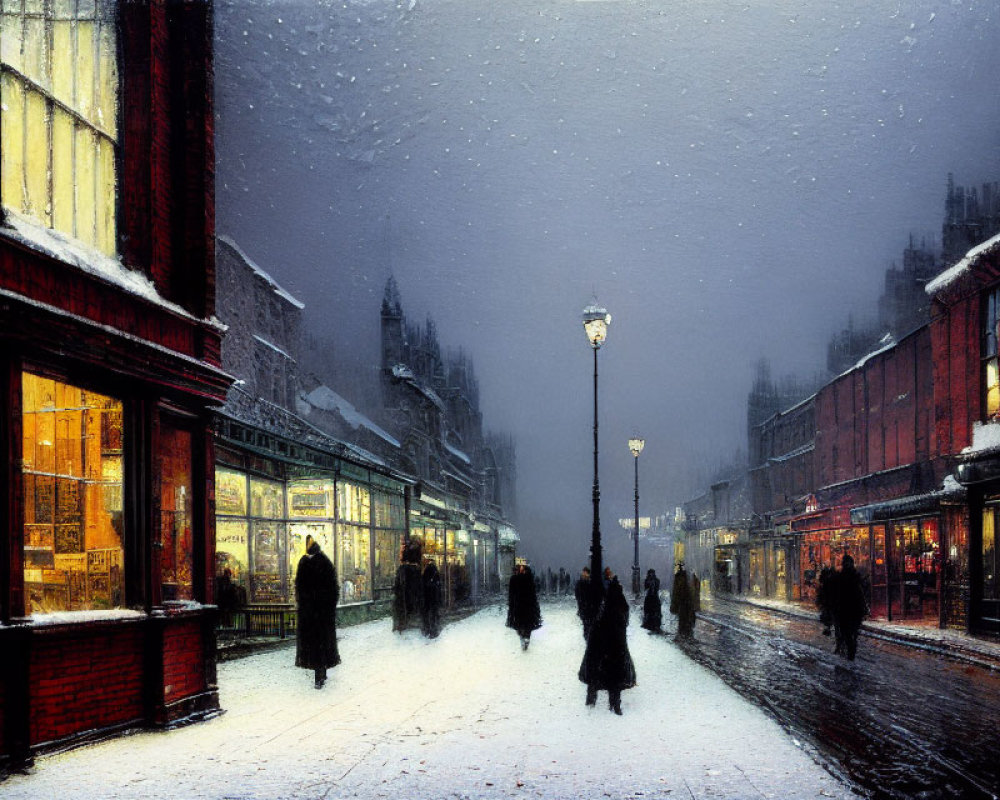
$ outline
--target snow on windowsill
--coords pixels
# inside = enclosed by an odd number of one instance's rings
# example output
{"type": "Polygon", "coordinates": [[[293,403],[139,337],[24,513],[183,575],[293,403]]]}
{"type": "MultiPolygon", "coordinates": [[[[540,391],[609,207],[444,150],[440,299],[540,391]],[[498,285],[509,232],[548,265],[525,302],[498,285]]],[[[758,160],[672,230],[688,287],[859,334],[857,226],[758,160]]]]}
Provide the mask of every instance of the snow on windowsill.
{"type": "Polygon", "coordinates": [[[146,614],[142,611],[127,609],[112,609],[108,610],[72,611],[41,613],[33,613],[30,617],[30,623],[35,626],[48,626],[70,624],[76,624],[99,621],[114,621],[145,618],[146,614]]]}
{"type": "Polygon", "coordinates": [[[0,236],[4,236],[89,274],[106,281],[128,292],[187,319],[197,320],[221,331],[226,327],[216,318],[200,320],[188,311],[160,296],[154,284],[144,275],[123,265],[120,261],[52,229],[44,227],[34,220],[8,208],[4,208],[0,228],[0,236]]]}
{"type": "Polygon", "coordinates": [[[1000,449],[1000,422],[992,422],[988,423],[974,422],[972,431],[973,437],[972,444],[961,451],[961,454],[970,454],[1000,449]]]}

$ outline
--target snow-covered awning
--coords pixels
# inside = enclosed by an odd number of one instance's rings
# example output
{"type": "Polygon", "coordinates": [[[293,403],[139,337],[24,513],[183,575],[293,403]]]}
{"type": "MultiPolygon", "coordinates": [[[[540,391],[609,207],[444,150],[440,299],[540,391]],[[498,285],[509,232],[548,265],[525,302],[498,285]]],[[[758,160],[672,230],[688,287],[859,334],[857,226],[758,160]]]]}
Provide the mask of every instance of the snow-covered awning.
{"type": "Polygon", "coordinates": [[[354,407],[351,403],[328,386],[322,385],[302,396],[303,400],[311,406],[326,411],[335,411],[355,430],[362,427],[374,433],[396,448],[402,447],[400,442],[354,407]]]}

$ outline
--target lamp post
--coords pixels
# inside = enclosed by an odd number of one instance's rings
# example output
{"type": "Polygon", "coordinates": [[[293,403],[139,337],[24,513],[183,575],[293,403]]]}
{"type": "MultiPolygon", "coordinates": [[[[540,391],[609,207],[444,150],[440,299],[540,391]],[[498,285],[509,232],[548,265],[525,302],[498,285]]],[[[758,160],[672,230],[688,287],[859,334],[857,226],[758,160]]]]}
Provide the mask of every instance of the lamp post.
{"type": "Polygon", "coordinates": [[[634,457],[635,467],[635,492],[634,496],[635,506],[634,553],[634,560],[632,570],[632,586],[634,595],[637,601],[640,594],[639,540],[639,512],[638,505],[639,501],[638,484],[638,458],[644,447],[644,439],[637,437],[633,437],[628,440],[629,449],[634,457]]]}
{"type": "Polygon", "coordinates": [[[599,513],[598,438],[598,351],[606,338],[611,316],[604,307],[598,306],[596,301],[583,310],[583,324],[594,355],[594,372],[593,376],[594,394],[594,421],[593,425],[594,447],[594,472],[592,496],[593,508],[593,517],[591,555],[591,581],[595,597],[600,598],[603,594],[603,575],[599,513]]]}

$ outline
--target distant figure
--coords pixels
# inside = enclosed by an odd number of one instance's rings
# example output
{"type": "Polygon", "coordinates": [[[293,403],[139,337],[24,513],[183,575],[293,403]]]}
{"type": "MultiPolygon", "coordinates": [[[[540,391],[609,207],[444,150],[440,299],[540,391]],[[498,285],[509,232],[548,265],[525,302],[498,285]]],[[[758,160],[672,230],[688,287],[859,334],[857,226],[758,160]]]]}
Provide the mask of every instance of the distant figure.
{"type": "Polygon", "coordinates": [[[442,602],[442,589],[440,573],[435,563],[431,560],[424,569],[422,577],[423,598],[422,617],[422,633],[429,638],[436,638],[440,633],[441,628],[440,617],[440,610],[442,602]]]}
{"type": "Polygon", "coordinates": [[[510,579],[508,594],[508,612],[506,626],[517,631],[521,642],[522,650],[526,651],[529,645],[531,632],[541,627],[542,622],[534,577],[529,567],[524,564],[518,564],[515,572],[510,579]]]}
{"type": "Polygon", "coordinates": [[[690,583],[693,606],[695,612],[701,611],[701,583],[700,579],[696,573],[691,572],[690,583]]]}
{"type": "Polygon", "coordinates": [[[595,602],[591,580],[591,570],[586,566],[581,569],[581,577],[576,581],[574,590],[577,606],[577,614],[582,623],[584,640],[588,638],[590,630],[596,617],[599,606],[595,602]]]}
{"type": "Polygon", "coordinates": [[[843,555],[841,571],[834,576],[832,596],[832,614],[839,644],[843,645],[842,652],[848,660],[855,660],[857,641],[862,621],[868,613],[868,607],[859,573],[855,570],[854,559],[849,555],[843,555]]]}
{"type": "Polygon", "coordinates": [[[660,581],[656,574],[654,569],[649,569],[644,582],[645,594],[643,605],[643,611],[641,627],[652,633],[660,633],[662,626],[662,608],[659,594],[660,590],[660,581]]]}
{"type": "Polygon", "coordinates": [[[820,572],[817,585],[816,604],[819,611],[819,618],[823,627],[822,632],[824,636],[830,636],[833,623],[832,598],[834,575],[833,567],[825,566],[820,572]]]}
{"type": "Polygon", "coordinates": [[[400,632],[416,625],[423,609],[423,588],[420,564],[422,555],[420,541],[411,538],[403,547],[401,553],[401,562],[397,569],[393,589],[393,632],[400,632]]]}
{"type": "Polygon", "coordinates": [[[671,596],[670,611],[677,616],[677,636],[682,637],[690,637],[693,633],[695,621],[695,613],[694,600],[683,563],[680,563],[674,576],[671,596]]]}
{"type": "Polygon", "coordinates": [[[603,584],[605,595],[610,587],[610,584],[614,576],[613,572],[609,566],[606,566],[603,571],[603,584]]]}
{"type": "Polygon", "coordinates": [[[336,631],[336,609],[339,593],[336,571],[331,562],[311,535],[306,537],[306,552],[298,562],[295,578],[295,593],[298,609],[297,640],[295,665],[299,667],[314,670],[315,688],[321,689],[326,681],[328,668],[334,667],[341,662],[338,650],[336,631]]]}
{"type": "Polygon", "coordinates": [[[636,685],[636,672],[627,646],[627,628],[629,617],[629,606],[617,577],[612,577],[607,594],[588,637],[585,653],[578,674],[579,680],[587,685],[586,706],[596,705],[598,691],[607,690],[609,698],[609,709],[621,716],[621,692],[636,685]]]}
{"type": "Polygon", "coordinates": [[[216,583],[216,604],[219,608],[221,626],[228,628],[233,626],[233,613],[240,609],[239,588],[233,581],[231,568],[226,567],[216,583]]]}

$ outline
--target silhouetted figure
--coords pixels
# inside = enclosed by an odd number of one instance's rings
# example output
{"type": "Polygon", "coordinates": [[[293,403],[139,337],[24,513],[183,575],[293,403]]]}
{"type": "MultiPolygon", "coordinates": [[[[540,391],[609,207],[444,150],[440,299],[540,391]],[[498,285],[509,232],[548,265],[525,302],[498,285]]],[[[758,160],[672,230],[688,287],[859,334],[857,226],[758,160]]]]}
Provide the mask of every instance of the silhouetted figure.
{"type": "Polygon", "coordinates": [[[410,539],[403,547],[401,553],[401,562],[397,569],[393,589],[393,631],[400,632],[416,625],[421,616],[423,605],[423,586],[420,566],[422,549],[419,541],[410,539]]]}
{"type": "Polygon", "coordinates": [[[692,572],[690,576],[690,583],[692,600],[694,611],[697,612],[701,611],[701,583],[700,579],[696,573],[692,572]]]}
{"type": "Polygon", "coordinates": [[[232,570],[226,567],[216,583],[216,604],[219,608],[221,626],[228,628],[233,626],[233,614],[240,609],[239,588],[232,580],[232,570]]]}
{"type": "Polygon", "coordinates": [[[868,609],[861,578],[854,565],[854,559],[849,555],[843,555],[841,571],[834,576],[832,586],[832,613],[839,644],[843,645],[843,653],[848,660],[854,660],[857,646],[857,641],[862,621],[868,613],[868,609]]]}
{"type": "Polygon", "coordinates": [[[577,614],[582,623],[584,640],[588,638],[590,631],[599,609],[599,603],[595,601],[595,597],[591,581],[591,570],[587,567],[583,567],[581,571],[581,577],[576,581],[574,590],[577,606],[577,614]]]}
{"type": "Polygon", "coordinates": [[[816,600],[816,604],[819,611],[819,618],[823,627],[822,634],[830,637],[833,623],[832,602],[833,581],[834,571],[832,567],[827,566],[822,568],[818,577],[816,600]]]}
{"type": "Polygon", "coordinates": [[[645,593],[643,605],[643,613],[641,627],[653,633],[661,632],[662,624],[662,608],[659,594],[660,590],[660,581],[653,569],[648,569],[644,583],[645,593]]]}
{"type": "Polygon", "coordinates": [[[606,596],[588,637],[584,656],[578,674],[579,680],[587,685],[586,705],[591,706],[596,704],[598,690],[607,690],[609,698],[609,709],[621,716],[621,692],[636,685],[636,672],[627,646],[627,628],[629,617],[629,606],[617,577],[612,577],[606,596]]]}
{"type": "Polygon", "coordinates": [[[318,543],[310,536],[306,537],[306,552],[298,562],[295,578],[295,593],[298,611],[296,651],[295,666],[314,670],[315,688],[321,689],[327,679],[327,669],[338,665],[341,661],[338,650],[336,631],[336,609],[339,593],[336,571],[330,559],[322,552],[318,543]]]}
{"type": "Polygon", "coordinates": [[[425,566],[422,577],[423,604],[422,613],[422,633],[429,638],[436,638],[440,633],[441,628],[440,617],[440,612],[442,601],[442,586],[440,573],[435,563],[431,561],[425,566]]]}
{"type": "Polygon", "coordinates": [[[677,636],[687,637],[692,636],[695,622],[695,610],[694,601],[686,572],[681,562],[674,576],[671,596],[670,611],[677,616],[677,636]]]}
{"type": "Polygon", "coordinates": [[[527,650],[530,640],[531,632],[541,627],[542,622],[534,577],[530,568],[523,564],[518,564],[515,572],[510,579],[508,594],[508,612],[506,626],[517,631],[521,641],[522,650],[527,650]]]}

